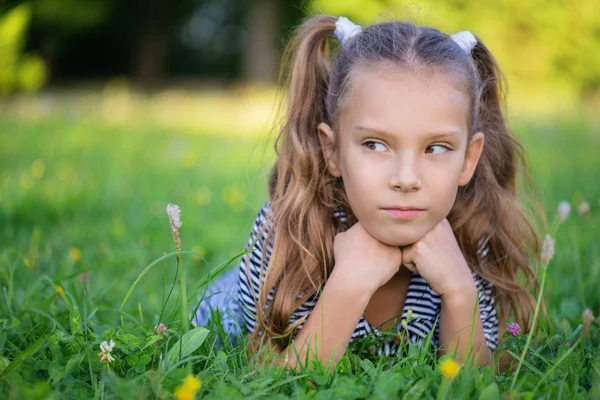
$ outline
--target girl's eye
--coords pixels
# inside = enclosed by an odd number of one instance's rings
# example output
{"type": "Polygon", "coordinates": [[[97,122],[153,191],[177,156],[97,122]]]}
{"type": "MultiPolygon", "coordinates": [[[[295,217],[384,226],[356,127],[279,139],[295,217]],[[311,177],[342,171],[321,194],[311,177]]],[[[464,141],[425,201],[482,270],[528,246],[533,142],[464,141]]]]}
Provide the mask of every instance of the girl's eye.
{"type": "Polygon", "coordinates": [[[367,141],[363,143],[363,146],[365,146],[371,150],[377,151],[376,148],[377,145],[380,145],[384,150],[385,148],[385,147],[382,143],[371,141],[367,141]]]}
{"type": "Polygon", "coordinates": [[[437,154],[439,154],[450,150],[449,148],[443,145],[432,145],[427,148],[426,153],[437,154]],[[431,149],[433,150],[431,151],[427,151],[427,150],[431,149]],[[436,150],[437,148],[437,152],[436,150]]]}

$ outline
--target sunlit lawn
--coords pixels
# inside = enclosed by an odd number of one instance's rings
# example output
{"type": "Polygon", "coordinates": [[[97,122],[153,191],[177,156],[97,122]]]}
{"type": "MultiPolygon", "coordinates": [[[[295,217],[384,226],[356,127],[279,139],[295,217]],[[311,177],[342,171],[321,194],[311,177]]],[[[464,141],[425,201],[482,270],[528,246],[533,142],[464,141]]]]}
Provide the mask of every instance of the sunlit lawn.
{"type": "MultiPolygon", "coordinates": [[[[198,395],[247,398],[252,394],[284,397],[321,398],[401,397],[407,392],[433,399],[443,389],[440,373],[427,363],[425,355],[413,353],[414,362],[397,360],[390,366],[347,358],[348,371],[338,371],[332,380],[319,372],[291,375],[278,370],[253,371],[255,364],[245,362],[244,353],[229,349],[219,354],[212,347],[213,336],[191,354],[198,356],[174,368],[162,367],[160,355],[173,346],[180,336],[178,313],[167,320],[168,338],[146,347],[177,268],[173,256],[160,263],[142,278],[122,312],[118,310],[131,284],[147,265],[173,248],[165,207],[171,202],[182,208],[182,247],[204,256],[182,255],[188,290],[208,271],[243,250],[253,219],[267,197],[266,179],[272,160],[272,144],[248,133],[211,135],[204,130],[142,122],[113,124],[84,118],[57,117],[32,120],[8,116],[0,121],[0,283],[2,287],[0,306],[0,393],[9,398],[89,398],[169,398],[187,373],[196,372],[203,383],[198,395]],[[112,338],[117,342],[110,370],[99,360],[100,342],[112,338]],[[144,353],[150,356],[145,364],[139,361],[144,353]]],[[[573,398],[577,392],[585,398],[600,398],[600,343],[598,318],[572,352],[564,342],[576,343],[582,331],[568,338],[581,323],[585,307],[600,315],[600,160],[596,152],[600,142],[599,124],[579,119],[542,120],[519,118],[513,125],[528,152],[533,180],[550,222],[555,218],[558,201],[567,200],[574,206],[568,220],[557,229],[555,256],[549,267],[545,295],[551,328],[547,338],[542,334],[532,340],[536,355],[529,353],[515,385],[523,392],[531,391],[546,372],[550,372],[536,391],[547,398],[573,398]],[[590,205],[589,213],[580,214],[577,209],[584,200],[590,205]]],[[[465,369],[450,386],[448,398],[472,396],[486,388],[489,398],[496,398],[493,381],[505,394],[513,381],[509,374],[495,378],[490,371],[473,380],[465,369]]],[[[169,309],[177,306],[179,290],[176,286],[169,309]]],[[[543,216],[535,215],[543,234],[543,216]]]]}

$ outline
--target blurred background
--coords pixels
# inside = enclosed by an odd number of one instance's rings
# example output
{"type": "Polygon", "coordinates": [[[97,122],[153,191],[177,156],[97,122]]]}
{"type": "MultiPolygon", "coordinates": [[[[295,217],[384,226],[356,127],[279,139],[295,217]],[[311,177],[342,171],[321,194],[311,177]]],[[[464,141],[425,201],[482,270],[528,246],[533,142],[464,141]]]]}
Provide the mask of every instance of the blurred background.
{"type": "MultiPolygon", "coordinates": [[[[509,115],[516,134],[527,150],[537,194],[550,215],[560,200],[570,201],[574,208],[586,203],[563,235],[570,246],[548,289],[558,316],[579,315],[586,305],[598,308],[598,296],[592,285],[600,275],[599,249],[590,223],[600,203],[599,164],[594,147],[600,145],[600,4],[596,1],[503,0],[492,2],[469,0],[400,2],[392,0],[169,0],[0,0],[0,259],[3,265],[22,265],[23,286],[41,273],[67,288],[86,284],[97,300],[118,303],[143,266],[173,248],[165,208],[169,202],[182,206],[182,246],[204,257],[185,258],[192,280],[243,249],[256,213],[267,198],[266,177],[273,160],[273,108],[279,57],[291,31],[306,16],[322,13],[346,16],[363,25],[394,18],[406,19],[451,33],[469,29],[481,38],[497,58],[508,80],[509,115]],[[581,269],[573,273],[575,255],[581,269]]],[[[160,303],[157,286],[150,283],[134,295],[152,310],[160,303]]],[[[546,216],[534,214],[542,226],[546,216]]],[[[160,282],[161,273],[148,280],[160,282]]]]}

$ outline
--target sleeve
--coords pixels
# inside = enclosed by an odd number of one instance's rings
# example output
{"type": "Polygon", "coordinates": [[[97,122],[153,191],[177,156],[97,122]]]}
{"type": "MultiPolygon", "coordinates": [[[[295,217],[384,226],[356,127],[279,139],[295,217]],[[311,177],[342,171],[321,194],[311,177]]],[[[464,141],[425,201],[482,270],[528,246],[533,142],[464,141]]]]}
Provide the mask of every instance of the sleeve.
{"type": "MultiPolygon", "coordinates": [[[[266,270],[272,251],[272,238],[268,245],[266,242],[270,218],[269,212],[270,200],[260,210],[254,222],[245,250],[253,249],[250,253],[241,257],[239,265],[238,294],[238,302],[241,307],[243,320],[248,332],[252,332],[256,325],[256,309],[260,287],[265,282],[266,270]],[[267,245],[265,259],[261,264],[262,252],[267,245]],[[261,277],[261,269],[262,271],[262,280],[261,277]]],[[[272,294],[267,297],[272,299],[272,294]]]]}
{"type": "Polygon", "coordinates": [[[477,287],[478,293],[480,314],[487,345],[491,350],[495,349],[498,343],[498,320],[493,288],[493,284],[477,274],[474,274],[475,282],[477,287]]]}

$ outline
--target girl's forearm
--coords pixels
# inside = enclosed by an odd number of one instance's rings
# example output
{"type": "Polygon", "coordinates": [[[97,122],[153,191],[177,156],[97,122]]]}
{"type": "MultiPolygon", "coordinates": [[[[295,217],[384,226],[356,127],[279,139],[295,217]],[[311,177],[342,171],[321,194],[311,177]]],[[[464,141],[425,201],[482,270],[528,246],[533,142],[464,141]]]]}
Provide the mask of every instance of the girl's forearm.
{"type": "Polygon", "coordinates": [[[477,290],[474,284],[472,290],[466,290],[460,293],[453,294],[449,294],[442,296],[442,305],[441,309],[439,341],[440,345],[438,356],[458,353],[458,361],[463,361],[469,353],[471,341],[471,333],[473,329],[473,351],[476,355],[474,358],[476,365],[492,365],[492,356],[491,351],[487,346],[478,304],[475,317],[475,327],[472,326],[473,318],[473,314],[477,300],[477,290]]]}
{"type": "Polygon", "coordinates": [[[300,361],[304,363],[309,350],[309,360],[319,359],[326,365],[331,362],[330,368],[333,369],[338,360],[342,357],[356,327],[367,306],[372,294],[371,292],[361,292],[350,286],[336,276],[332,274],[324,287],[320,297],[305,324],[296,337],[293,343],[286,349],[288,364],[293,368],[297,368],[300,361]]]}
{"type": "Polygon", "coordinates": [[[334,273],[329,278],[325,285],[318,301],[302,328],[288,347],[279,353],[279,357],[275,361],[275,365],[283,365],[293,369],[299,369],[300,365],[304,365],[308,354],[308,360],[318,359],[333,370],[338,360],[342,357],[355,329],[357,324],[364,312],[373,292],[369,290],[360,290],[345,282],[342,276],[338,277],[334,273]]]}

